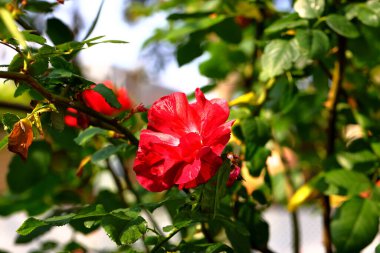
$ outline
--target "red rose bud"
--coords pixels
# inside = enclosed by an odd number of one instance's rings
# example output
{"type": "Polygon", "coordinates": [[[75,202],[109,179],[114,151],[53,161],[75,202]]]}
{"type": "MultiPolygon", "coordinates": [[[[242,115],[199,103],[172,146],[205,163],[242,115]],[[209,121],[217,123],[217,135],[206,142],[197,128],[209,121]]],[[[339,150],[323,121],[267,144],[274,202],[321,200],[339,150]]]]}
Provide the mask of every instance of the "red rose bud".
{"type": "MultiPolygon", "coordinates": [[[[112,116],[121,112],[132,108],[132,103],[125,88],[116,89],[111,81],[104,81],[103,84],[114,91],[118,101],[121,105],[121,109],[117,109],[110,106],[102,95],[93,89],[95,86],[93,84],[92,88],[86,90],[81,93],[80,96],[86,105],[92,109],[100,113],[107,115],[112,116]]],[[[68,108],[67,111],[68,113],[65,117],[65,123],[69,126],[83,129],[89,127],[89,117],[73,108],[68,108]]]]}
{"type": "Polygon", "coordinates": [[[96,85],[93,85],[91,89],[88,89],[82,92],[81,96],[86,105],[96,111],[106,115],[112,116],[126,110],[131,109],[132,103],[125,88],[121,88],[117,89],[114,86],[111,81],[104,81],[103,84],[109,88],[113,90],[118,100],[121,105],[121,109],[117,109],[110,106],[102,95],[96,91],[92,89],[96,85]]]}
{"type": "Polygon", "coordinates": [[[235,181],[236,181],[240,174],[241,168],[239,166],[233,165],[233,168],[230,173],[229,178],[227,182],[227,187],[228,187],[232,186],[235,181]]]}
{"type": "Polygon", "coordinates": [[[185,94],[178,92],[163,97],[156,101],[148,111],[148,124],[147,129],[141,132],[139,146],[133,168],[136,174],[138,182],[149,191],[159,192],[177,185],[180,189],[187,188],[193,188],[210,180],[218,170],[222,163],[221,154],[230,138],[232,121],[226,122],[230,112],[227,102],[222,99],[207,100],[199,88],[195,90],[196,102],[189,104],[185,94]]]}

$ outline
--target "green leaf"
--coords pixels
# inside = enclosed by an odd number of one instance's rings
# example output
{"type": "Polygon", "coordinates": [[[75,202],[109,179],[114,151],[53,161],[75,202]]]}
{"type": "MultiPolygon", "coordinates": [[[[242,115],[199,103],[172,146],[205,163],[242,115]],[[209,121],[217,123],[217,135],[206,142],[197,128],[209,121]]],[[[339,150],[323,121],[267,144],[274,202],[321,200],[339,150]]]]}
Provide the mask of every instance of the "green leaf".
{"type": "Polygon", "coordinates": [[[0,142],[0,150],[1,150],[5,147],[7,146],[8,142],[8,135],[7,135],[3,137],[0,142]]]}
{"type": "Polygon", "coordinates": [[[100,134],[106,136],[107,136],[108,132],[107,130],[96,127],[89,127],[80,133],[74,140],[78,145],[82,146],[84,145],[96,135],[100,134]]]}
{"type": "Polygon", "coordinates": [[[36,57],[32,62],[31,60],[30,68],[29,70],[32,75],[36,76],[41,75],[45,72],[47,71],[49,62],[48,63],[48,59],[45,57],[36,57]]]}
{"type": "Polygon", "coordinates": [[[70,71],[66,69],[60,69],[56,68],[58,69],[53,69],[49,74],[49,78],[71,78],[73,75],[74,74],[70,71]]]}
{"type": "Polygon", "coordinates": [[[98,204],[96,205],[90,205],[80,210],[73,218],[73,220],[80,219],[90,219],[94,218],[101,217],[107,214],[104,209],[102,205],[98,204]]]}
{"type": "Polygon", "coordinates": [[[364,5],[361,5],[358,10],[358,18],[363,24],[374,27],[378,27],[380,23],[380,18],[376,12],[370,8],[364,5]]]}
{"type": "Polygon", "coordinates": [[[65,126],[64,116],[65,116],[64,112],[61,110],[57,111],[59,112],[53,112],[50,114],[50,118],[52,123],[53,128],[59,131],[63,131],[63,130],[65,126]]]}
{"type": "Polygon", "coordinates": [[[228,238],[235,252],[244,253],[249,253],[250,251],[249,232],[245,227],[245,226],[238,221],[233,222],[225,218],[219,218],[218,216],[218,221],[221,221],[220,222],[225,229],[228,238]]]}
{"type": "Polygon", "coordinates": [[[268,35],[279,32],[286,29],[291,29],[299,27],[303,27],[308,26],[308,21],[303,19],[299,19],[299,17],[295,14],[290,14],[276,21],[265,29],[264,33],[268,35]]]}
{"type": "Polygon", "coordinates": [[[127,245],[131,244],[135,242],[145,234],[147,230],[147,222],[140,216],[135,219],[129,222],[126,226],[126,227],[122,233],[120,239],[121,244],[125,244],[127,245]]]}
{"type": "Polygon", "coordinates": [[[18,122],[20,119],[17,115],[10,113],[4,113],[2,116],[2,123],[4,127],[4,130],[10,133],[13,129],[14,124],[18,122]]]}
{"type": "Polygon", "coordinates": [[[68,214],[57,216],[52,216],[44,220],[44,222],[50,225],[57,226],[62,226],[69,223],[76,214],[74,213],[70,213],[68,214]]]}
{"type": "Polygon", "coordinates": [[[147,228],[147,224],[145,220],[140,216],[132,220],[128,220],[120,219],[110,215],[106,215],[108,216],[103,217],[101,224],[104,229],[109,237],[119,245],[127,245],[133,243],[143,236],[146,232],[147,228]]]}
{"type": "Polygon", "coordinates": [[[222,252],[229,253],[233,253],[233,250],[229,247],[226,245],[222,243],[215,243],[207,247],[205,253],[217,253],[222,252]]]}
{"type": "Polygon", "coordinates": [[[350,171],[341,169],[339,170],[333,170],[326,173],[324,177],[327,183],[344,189],[344,194],[351,195],[357,195],[364,191],[369,190],[371,187],[371,182],[366,175],[354,171],[350,171]]]}
{"type": "Polygon", "coordinates": [[[24,31],[20,32],[22,33],[26,41],[38,43],[38,44],[42,45],[46,43],[46,39],[43,37],[39,35],[37,35],[31,32],[34,32],[32,31],[24,31]]]}
{"type": "Polygon", "coordinates": [[[299,53],[296,49],[295,45],[291,41],[281,40],[273,40],[264,48],[264,52],[262,58],[261,57],[262,70],[259,77],[261,81],[265,81],[271,78],[283,74],[287,70],[288,70],[292,67],[292,63],[299,57],[299,53]]]}
{"type": "Polygon", "coordinates": [[[214,43],[210,44],[207,50],[210,52],[211,56],[209,59],[199,65],[199,69],[201,74],[211,78],[223,79],[231,72],[237,68],[241,63],[245,62],[246,58],[245,54],[240,50],[233,48],[226,44],[222,42],[217,42],[219,43],[214,43]]]}
{"type": "Polygon", "coordinates": [[[119,109],[121,108],[121,105],[118,100],[117,97],[113,91],[109,88],[103,84],[98,84],[92,89],[102,95],[104,97],[108,104],[114,108],[119,109]]]}
{"type": "Polygon", "coordinates": [[[112,155],[127,147],[127,144],[122,144],[115,146],[111,144],[95,152],[92,156],[91,161],[93,162],[97,162],[108,158],[112,155]]]}
{"type": "Polygon", "coordinates": [[[346,19],[346,17],[341,15],[335,14],[331,14],[327,16],[327,20],[326,21],[328,26],[334,31],[340,35],[349,38],[356,38],[360,35],[356,27],[350,21],[346,19]]]}
{"type": "Polygon", "coordinates": [[[344,168],[351,170],[354,170],[367,173],[373,171],[375,165],[378,160],[378,159],[375,154],[368,150],[361,150],[363,151],[355,152],[356,153],[348,152],[341,152],[337,154],[337,160],[340,165],[344,168]]]}
{"type": "Polygon", "coordinates": [[[41,220],[31,217],[32,218],[29,218],[25,221],[23,223],[17,230],[17,233],[21,235],[27,235],[36,229],[42,227],[48,226],[48,224],[41,220]]]}
{"type": "Polygon", "coordinates": [[[49,37],[54,44],[57,45],[73,41],[74,39],[74,35],[70,28],[60,20],[56,18],[51,18],[47,20],[47,30],[46,32],[49,37]]]}
{"type": "Polygon", "coordinates": [[[340,206],[337,210],[331,223],[332,240],[338,252],[344,253],[359,252],[370,243],[374,239],[378,232],[379,226],[379,211],[377,205],[370,200],[357,197],[355,197],[345,202],[341,207],[340,206]]]}
{"type": "Polygon", "coordinates": [[[230,162],[227,158],[218,170],[215,176],[209,181],[205,184],[202,190],[201,197],[201,201],[200,203],[202,212],[210,214],[215,219],[220,204],[221,198],[225,196],[226,184],[228,180],[230,174],[231,168],[230,162]]]}
{"type": "Polygon", "coordinates": [[[297,30],[296,37],[295,37],[297,42],[301,49],[301,53],[305,54],[307,57],[312,58],[320,58],[324,56],[327,52],[329,48],[329,40],[326,34],[323,32],[319,30],[297,30]]]}
{"type": "Polygon", "coordinates": [[[319,17],[323,13],[325,6],[325,0],[297,0],[294,5],[294,10],[298,13],[300,17],[308,19],[311,19],[319,17]]]}
{"type": "Polygon", "coordinates": [[[180,66],[184,65],[190,62],[203,54],[203,51],[200,45],[200,41],[190,40],[186,43],[178,46],[177,49],[176,55],[178,64],[180,66]]]}

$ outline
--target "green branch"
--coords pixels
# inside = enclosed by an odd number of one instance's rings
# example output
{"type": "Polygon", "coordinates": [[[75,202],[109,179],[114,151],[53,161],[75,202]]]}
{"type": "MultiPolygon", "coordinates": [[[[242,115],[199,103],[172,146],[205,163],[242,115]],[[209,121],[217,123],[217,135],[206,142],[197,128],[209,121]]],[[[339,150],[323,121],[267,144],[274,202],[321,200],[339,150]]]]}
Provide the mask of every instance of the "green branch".
{"type": "Polygon", "coordinates": [[[39,83],[36,79],[29,75],[16,72],[12,72],[0,71],[0,78],[10,79],[17,81],[22,81],[26,82],[29,86],[38,92],[50,102],[56,105],[67,107],[71,107],[100,121],[104,122],[104,126],[111,130],[117,131],[122,134],[134,145],[138,146],[138,139],[126,128],[120,124],[115,120],[95,111],[81,103],[70,100],[70,99],[53,94],[39,83]]]}

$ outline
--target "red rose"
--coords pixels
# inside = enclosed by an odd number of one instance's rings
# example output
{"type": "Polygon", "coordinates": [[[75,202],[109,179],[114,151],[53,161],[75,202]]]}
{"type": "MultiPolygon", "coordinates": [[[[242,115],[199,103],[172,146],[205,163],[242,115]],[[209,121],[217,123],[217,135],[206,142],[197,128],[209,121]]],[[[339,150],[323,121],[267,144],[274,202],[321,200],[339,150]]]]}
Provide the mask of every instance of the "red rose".
{"type": "Polygon", "coordinates": [[[191,104],[188,102],[185,94],[178,92],[163,97],[154,103],[148,113],[148,124],[147,129],[141,132],[140,140],[136,158],[134,164],[134,170],[141,185],[148,190],[157,192],[165,190],[175,185],[181,188],[193,188],[201,184],[205,183],[213,177],[223,162],[220,156],[230,138],[231,128],[233,121],[226,122],[229,115],[229,108],[226,101],[222,99],[207,100],[200,89],[196,89],[196,102],[191,104]]]}
{"type": "MultiPolygon", "coordinates": [[[[117,109],[110,106],[102,95],[93,89],[96,86],[92,84],[91,89],[84,90],[80,95],[81,98],[87,106],[96,111],[103,114],[107,115],[112,116],[121,112],[132,108],[132,103],[125,88],[116,89],[111,81],[104,81],[103,84],[109,88],[113,90],[118,100],[121,105],[121,109],[117,109]]],[[[65,116],[65,124],[71,127],[83,128],[87,128],[89,123],[88,117],[84,114],[79,113],[73,108],[68,108],[67,110],[70,114],[65,116]]]]}

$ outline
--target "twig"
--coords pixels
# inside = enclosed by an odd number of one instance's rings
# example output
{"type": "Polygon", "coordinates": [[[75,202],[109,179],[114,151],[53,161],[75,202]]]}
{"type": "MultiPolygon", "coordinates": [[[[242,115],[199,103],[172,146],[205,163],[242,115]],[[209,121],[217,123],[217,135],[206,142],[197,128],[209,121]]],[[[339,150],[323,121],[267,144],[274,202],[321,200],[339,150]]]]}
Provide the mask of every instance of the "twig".
{"type": "Polygon", "coordinates": [[[124,190],[119,178],[118,177],[115,173],[111,166],[110,161],[111,160],[107,159],[107,168],[108,170],[111,174],[118,189],[118,193],[120,198],[125,206],[128,207],[129,207],[129,205],[126,199],[124,194],[124,190]]]}
{"type": "Polygon", "coordinates": [[[103,122],[105,126],[109,129],[114,130],[124,135],[133,145],[138,146],[138,139],[126,128],[113,119],[95,111],[88,107],[78,102],[73,101],[67,98],[63,97],[53,94],[40,84],[36,79],[29,75],[16,72],[12,72],[0,71],[0,78],[12,79],[13,80],[26,82],[30,87],[34,89],[38,92],[50,102],[54,104],[59,105],[66,107],[71,107],[86,114],[103,122]]]}
{"type": "Polygon", "coordinates": [[[0,108],[5,108],[20,111],[24,112],[29,113],[34,109],[29,106],[24,105],[20,104],[12,103],[10,102],[0,101],[0,108]]]}
{"type": "Polygon", "coordinates": [[[205,223],[203,221],[201,224],[201,230],[206,239],[208,243],[213,243],[215,242],[212,236],[208,230],[205,223]]]}
{"type": "MultiPolygon", "coordinates": [[[[300,251],[300,237],[299,222],[298,213],[295,209],[295,211],[291,212],[292,231],[293,247],[293,252],[295,253],[299,253],[300,251]]],[[[282,153],[282,149],[281,147],[280,155],[282,162],[283,160],[284,166],[284,172],[286,184],[287,184],[290,191],[290,196],[294,195],[295,189],[295,184],[293,180],[292,179],[289,167],[287,163],[288,162],[283,159],[282,153]]]]}
{"type": "MultiPolygon", "coordinates": [[[[346,60],[345,55],[346,45],[346,41],[344,37],[338,35],[338,59],[335,65],[332,81],[332,84],[330,89],[329,94],[328,100],[326,105],[328,110],[328,119],[327,136],[326,151],[328,157],[333,155],[335,151],[336,128],[337,110],[338,98],[341,92],[344,77],[344,73],[346,60]]],[[[331,221],[331,211],[330,200],[329,196],[323,196],[323,236],[325,249],[326,253],[332,253],[332,246],[330,225],[331,221]]]]}

